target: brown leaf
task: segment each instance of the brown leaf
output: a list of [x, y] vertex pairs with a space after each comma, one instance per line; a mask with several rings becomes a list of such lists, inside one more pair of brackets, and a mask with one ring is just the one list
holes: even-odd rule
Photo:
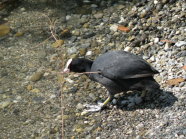
[[176, 42], [170, 40], [164, 39], [166, 40], [159, 40], [162, 42], [171, 43], [171, 44]]
[[119, 27], [118, 25], [118, 30], [125, 32], [130, 32], [130, 29], [127, 27], [125, 27], [121, 25]]
[[64, 40], [58, 40], [52, 44], [52, 47], [56, 48], [64, 44]]
[[177, 78], [173, 79], [167, 80], [167, 84], [171, 86], [173, 85], [177, 85], [181, 82], [184, 82], [186, 80], [182, 78]]
[[6, 25], [2, 24], [4, 25], [0, 25], [0, 37], [2, 37], [6, 35], [10, 32], [10, 27]]
[[69, 29], [65, 29], [61, 32], [61, 36], [64, 37], [70, 37], [71, 34]]
[[185, 70], [186, 70], [186, 66], [185, 64], [182, 68]]

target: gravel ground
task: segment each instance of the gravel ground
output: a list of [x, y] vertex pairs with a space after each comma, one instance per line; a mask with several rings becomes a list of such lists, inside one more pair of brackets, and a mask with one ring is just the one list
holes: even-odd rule
[[[46, 4], [46, 0], [35, 1], [31, 0], [24, 0], [13, 10], [1, 15], [4, 10], [0, 10], [0, 18], [10, 26], [11, 30], [6, 36], [0, 37], [0, 45], [1, 49], [0, 54], [0, 86], [0, 138], [62, 138], [61, 133], [61, 90], [63, 97], [64, 113], [63, 117], [64, 121], [64, 138], [69, 138], [74, 139], [78, 138], [93, 139], [91, 138], [102, 139], [106, 138], [115, 139], [135, 138], [139, 139], [148, 138], [164, 138], [171, 139], [175, 138], [182, 139], [186, 138], [186, 81], [181, 81], [176, 85], [171, 85], [167, 83], [168, 80], [177, 78], [186, 79], [186, 71], [182, 68], [186, 63], [186, 4], [184, 0], [144, 0], [140, 1], [104, 0], [79, 6], [72, 0], [61, 3], [52, 4], [50, 1]], [[90, 59], [94, 59], [99, 55], [110, 50], [123, 50], [128, 51], [143, 57], [161, 73], [154, 77], [161, 86], [163, 91], [149, 100], [144, 100], [140, 98], [138, 93], [118, 94], [109, 106], [104, 111], [93, 113], [84, 113], [85, 104], [95, 104], [100, 101], [103, 102], [106, 98], [106, 90], [100, 85], [91, 81], [84, 75], [70, 74], [61, 76], [62, 64], [68, 59], [74, 57], [85, 57]], [[55, 40], [51, 36], [50, 25], [55, 20], [56, 37], [62, 40], [62, 45], [58, 47], [54, 44]]]

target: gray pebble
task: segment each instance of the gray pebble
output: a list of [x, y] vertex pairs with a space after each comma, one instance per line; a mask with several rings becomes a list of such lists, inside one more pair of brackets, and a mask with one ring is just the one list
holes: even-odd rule
[[103, 13], [97, 13], [93, 15], [95, 16], [94, 17], [97, 19], [99, 19], [103, 17]]

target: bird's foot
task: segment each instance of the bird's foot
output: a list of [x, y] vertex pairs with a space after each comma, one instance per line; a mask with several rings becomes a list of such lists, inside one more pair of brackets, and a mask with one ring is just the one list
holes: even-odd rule
[[98, 103], [98, 105], [94, 105], [86, 104], [85, 107], [88, 108], [83, 111], [87, 112], [97, 112], [101, 110], [102, 110], [102, 109], [104, 105], [104, 103]]

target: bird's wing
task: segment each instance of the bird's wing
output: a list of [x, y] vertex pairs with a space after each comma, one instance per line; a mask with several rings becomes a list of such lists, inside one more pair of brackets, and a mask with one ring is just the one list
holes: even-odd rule
[[159, 73], [158, 71], [149, 65], [149, 63], [148, 63], [140, 57], [130, 53], [123, 51], [110, 51], [98, 57], [94, 62], [91, 68], [91, 71], [100, 71], [102, 75], [103, 76], [104, 76], [111, 79], [123, 79], [136, 78], [152, 76], [153, 75]]
[[141, 59], [129, 59], [127, 60], [123, 60], [115, 61], [110, 65], [103, 68], [103, 70], [101, 70], [101, 74], [106, 77], [112, 79], [121, 79], [138, 78], [151, 76], [158, 73], [160, 73], [159, 72], [148, 64], [145, 60]]

